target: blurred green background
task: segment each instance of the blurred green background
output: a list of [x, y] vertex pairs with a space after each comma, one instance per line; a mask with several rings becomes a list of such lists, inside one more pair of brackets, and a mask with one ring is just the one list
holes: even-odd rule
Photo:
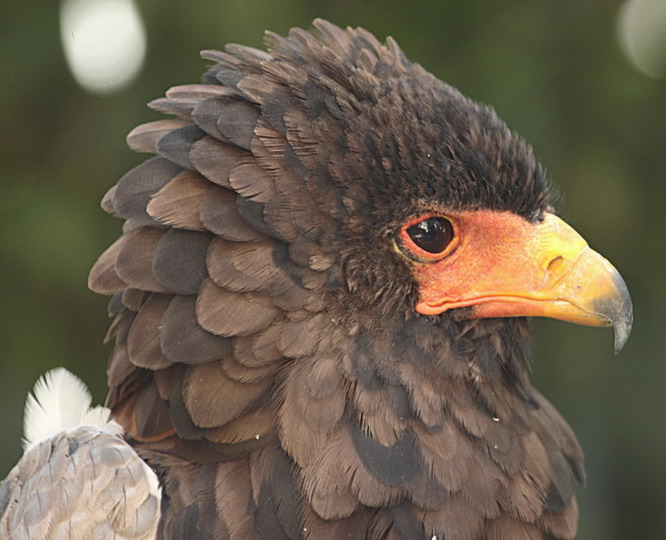
[[87, 273], [97, 256], [118, 236], [121, 224], [98, 208], [103, 193], [127, 170], [145, 159], [125, 149], [124, 136], [134, 125], [160, 117], [144, 105], [173, 85], [197, 81], [205, 67], [197, 52], [233, 41], [260, 47], [264, 28], [284, 33], [292, 26], [308, 26], [313, 17], [325, 17], [340, 25], [364, 26], [382, 39], [391, 34], [411, 58], [476, 100], [492, 104], [509, 125], [530, 141], [563, 195], [563, 216], [621, 271], [631, 290], [635, 307], [635, 329], [623, 353], [613, 357], [611, 331], [579, 327], [549, 320], [535, 322], [533, 378], [537, 387], [556, 405], [575, 430], [587, 455], [588, 487], [579, 491], [580, 539], [666, 539], [666, 329], [666, 263], [664, 206], [666, 193], [666, 82], [640, 74], [624, 56], [618, 40], [617, 19], [622, 0], [505, 1], [457, 0], [366, 1], [244, 0], [146, 0], [137, 2], [148, 33], [146, 64], [129, 88], [103, 97], [81, 90], [68, 71], [60, 39], [58, 3], [2, 2], [0, 22], [0, 367], [0, 477], [4, 477], [19, 457], [23, 402], [35, 379], [51, 367], [64, 365], [84, 379], [98, 402], [104, 401], [107, 347], [101, 344], [108, 325], [105, 299], [86, 290]]

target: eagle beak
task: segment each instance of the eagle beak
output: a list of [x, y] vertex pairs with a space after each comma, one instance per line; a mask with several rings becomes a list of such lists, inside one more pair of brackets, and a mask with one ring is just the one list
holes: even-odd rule
[[[632, 302], [626, 284], [617, 270], [602, 256], [590, 248], [582, 237], [570, 226], [553, 214], [546, 214], [542, 222], [534, 224], [512, 214], [483, 211], [477, 211], [458, 217], [463, 237], [455, 261], [442, 261], [431, 266], [442, 266], [434, 272], [448, 272], [447, 281], [453, 271], [460, 279], [457, 287], [448, 287], [440, 280], [433, 279], [433, 273], [421, 270], [421, 274], [431, 274], [421, 281], [421, 298], [416, 308], [421, 314], [435, 315], [451, 309], [465, 307], [469, 308], [469, 318], [536, 316], [553, 318], [588, 326], [613, 326], [615, 334], [615, 353], [622, 349], [630, 334], [633, 318]], [[489, 254], [486, 263], [470, 268], [470, 258], [475, 251], [477, 259], [482, 252], [477, 249], [485, 245]], [[483, 239], [482, 235], [492, 237]]]

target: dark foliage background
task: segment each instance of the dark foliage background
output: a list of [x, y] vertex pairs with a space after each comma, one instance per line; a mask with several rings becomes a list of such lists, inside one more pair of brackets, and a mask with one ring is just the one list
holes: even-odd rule
[[561, 0], [557, 2], [465, 0], [355, 1], [258, 0], [145, 0], [138, 3], [150, 37], [146, 64], [138, 79], [127, 90], [102, 98], [81, 90], [69, 75], [60, 43], [57, 2], [3, 2], [0, 11], [0, 367], [0, 477], [4, 477], [20, 455], [22, 409], [26, 394], [41, 373], [63, 364], [88, 382], [98, 403], [104, 400], [107, 347], [101, 343], [107, 328], [106, 300], [86, 290], [87, 272], [96, 258], [119, 234], [120, 222], [109, 217], [98, 207], [103, 193], [127, 170], [145, 159], [126, 150], [124, 136], [134, 125], [159, 117], [143, 105], [173, 85], [197, 81], [205, 66], [197, 51], [234, 42], [260, 46], [264, 28], [284, 33], [292, 26], [308, 26], [313, 17], [325, 17], [340, 25], [363, 26], [382, 38], [392, 34], [410, 58], [477, 100], [492, 104], [508, 124], [530, 141], [563, 194], [563, 214], [593, 245], [619, 267], [633, 295], [636, 317], [633, 334], [621, 356], [612, 357], [612, 332], [549, 321], [535, 322], [534, 377], [536, 386], [552, 400], [572, 425], [587, 453], [588, 486], [580, 491], [581, 539], [661, 539], [666, 532], [666, 380], [665, 281], [666, 82], [641, 76], [622, 56], [615, 31], [620, 0]]

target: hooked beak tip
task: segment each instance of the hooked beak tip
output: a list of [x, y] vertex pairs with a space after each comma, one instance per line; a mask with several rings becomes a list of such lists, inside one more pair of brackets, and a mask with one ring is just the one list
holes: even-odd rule
[[606, 307], [605, 314], [609, 319], [614, 329], [614, 351], [616, 355], [622, 350], [628, 339], [631, 332], [633, 321], [633, 307], [630, 295], [626, 284], [619, 273], [614, 273], [614, 278], [617, 294], [611, 305]]
[[608, 276], [612, 278], [611, 283], [612, 290], [601, 296], [595, 299], [591, 303], [591, 311], [597, 314], [599, 318], [605, 320], [608, 326], [612, 326], [614, 330], [614, 351], [616, 355], [622, 350], [628, 339], [631, 332], [633, 321], [633, 306], [627, 285], [619, 273], [611, 266], [612, 273]]

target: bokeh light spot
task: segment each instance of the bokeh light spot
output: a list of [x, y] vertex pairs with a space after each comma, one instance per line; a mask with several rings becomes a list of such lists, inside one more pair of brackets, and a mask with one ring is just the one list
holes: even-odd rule
[[622, 50], [629, 61], [637, 70], [652, 78], [666, 78], [666, 0], [628, 0], [619, 11], [617, 27], [618, 37]]
[[76, 81], [85, 89], [95, 93], [106, 94], [119, 90], [128, 85], [138, 73], [143, 63], [146, 47], [146, 35], [140, 15], [132, 0], [64, 0], [60, 15], [61, 37], [67, 62]]

